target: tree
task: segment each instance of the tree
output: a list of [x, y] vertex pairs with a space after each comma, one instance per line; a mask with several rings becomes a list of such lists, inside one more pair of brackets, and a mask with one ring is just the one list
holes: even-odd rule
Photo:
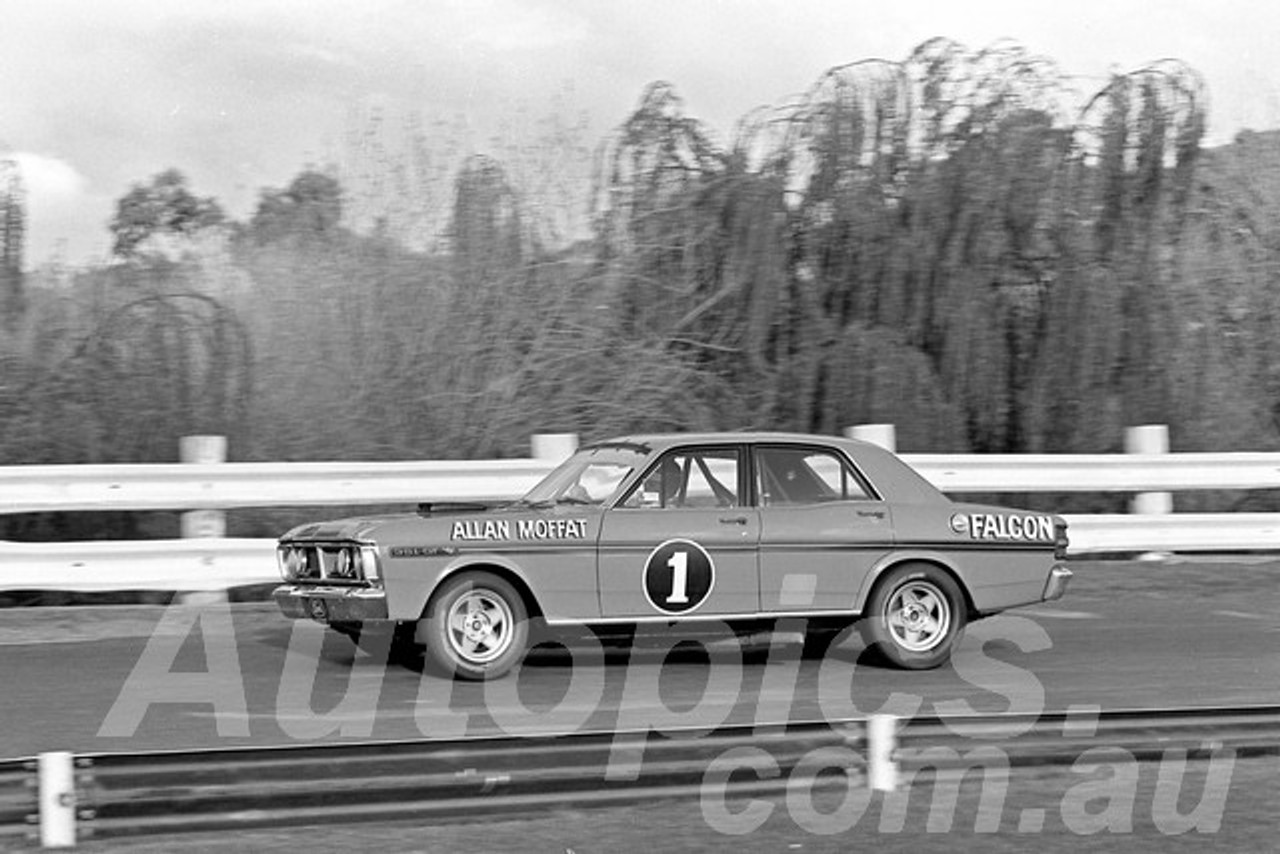
[[533, 249], [521, 206], [501, 164], [492, 158], [476, 155], [467, 159], [457, 177], [450, 233], [455, 274], [459, 285], [469, 292], [494, 287], [508, 280], [530, 258]]
[[0, 319], [9, 324], [14, 324], [24, 308], [23, 256], [26, 220], [25, 189], [16, 163], [12, 160], [0, 160]]
[[335, 177], [313, 169], [302, 171], [284, 190], [267, 189], [261, 193], [258, 206], [249, 224], [249, 235], [256, 244], [263, 245], [291, 239], [306, 243], [325, 243], [339, 234], [343, 210], [343, 194], [341, 185]]
[[134, 259], [148, 255], [168, 256], [173, 250], [172, 241], [190, 239], [203, 230], [220, 225], [226, 220], [223, 210], [212, 197], [199, 198], [188, 189], [186, 179], [178, 169], [170, 169], [156, 175], [146, 185], [135, 185], [116, 203], [116, 212], [109, 227], [114, 236], [113, 251], [119, 258]]
[[620, 334], [662, 334], [670, 347], [715, 377], [725, 427], [764, 425], [828, 431], [864, 418], [898, 422], [905, 446], [984, 451], [1103, 450], [1118, 441], [1120, 426], [1176, 416], [1171, 348], [1184, 319], [1175, 310], [1205, 104], [1199, 78], [1183, 65], [1167, 61], [1114, 79], [1078, 112], [1053, 64], [1007, 42], [974, 52], [943, 38], [921, 44], [904, 62], [864, 61], [831, 69], [794, 105], [748, 115], [727, 152], [715, 145], [665, 84], [654, 84], [615, 136], [596, 203], [603, 288], [623, 320]]

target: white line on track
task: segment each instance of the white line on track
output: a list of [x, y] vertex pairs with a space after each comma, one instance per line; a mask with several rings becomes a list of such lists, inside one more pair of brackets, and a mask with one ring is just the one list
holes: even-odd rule
[[1056, 609], [1054, 610], [1039, 610], [1026, 612], [1028, 616], [1036, 618], [1044, 618], [1068, 620], [1084, 620], [1103, 619], [1101, 614], [1090, 612]]

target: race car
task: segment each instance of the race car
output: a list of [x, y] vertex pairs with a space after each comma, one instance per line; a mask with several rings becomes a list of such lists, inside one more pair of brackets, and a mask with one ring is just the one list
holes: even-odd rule
[[285, 583], [273, 595], [286, 617], [318, 620], [357, 640], [389, 632], [398, 645], [424, 651], [442, 669], [464, 679], [491, 679], [512, 670], [541, 631], [587, 631], [612, 636], [652, 624], [691, 633], [713, 621], [743, 632], [765, 630], [784, 617], [804, 619], [806, 645], [815, 649], [855, 622], [868, 645], [889, 664], [908, 669], [934, 668], [948, 660], [968, 622], [1011, 608], [1060, 598], [1068, 585], [1066, 522], [1052, 514], [953, 502], [893, 453], [871, 443], [845, 438], [783, 433], [629, 435], [581, 447], [519, 500], [496, 504], [423, 504], [413, 513], [302, 525], [281, 536], [276, 554]]

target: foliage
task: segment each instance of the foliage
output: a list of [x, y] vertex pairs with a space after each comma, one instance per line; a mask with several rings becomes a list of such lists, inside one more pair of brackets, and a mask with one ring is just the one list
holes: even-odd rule
[[250, 344], [237, 317], [212, 297], [192, 292], [136, 295], [121, 291], [99, 281], [93, 303], [81, 306], [70, 300], [44, 300], [32, 308], [18, 334], [21, 356], [10, 351], [6, 383], [0, 387], [0, 420], [6, 420], [5, 442], [0, 447], [6, 458], [26, 462], [129, 462], [174, 460], [177, 452], [175, 437], [203, 433], [225, 434], [241, 441], [250, 396]]
[[[218, 202], [192, 196], [179, 172], [165, 172], [122, 197], [112, 227], [124, 263], [84, 274], [56, 300], [46, 292], [0, 349], [0, 462], [167, 459], [184, 431], [227, 432], [235, 459], [395, 459], [525, 455], [530, 433], [573, 430], [588, 439], [627, 431], [762, 428], [836, 432], [854, 423], [893, 422], [904, 451], [1084, 452], [1119, 451], [1125, 425], [1168, 422], [1178, 450], [1272, 449], [1280, 432], [1280, 354], [1274, 328], [1280, 313], [1280, 190], [1257, 179], [1280, 168], [1275, 139], [1244, 139], [1228, 153], [1201, 151], [1207, 98], [1194, 71], [1170, 61], [1116, 76], [1079, 105], [1053, 64], [1006, 42], [976, 52], [937, 38], [899, 62], [866, 61], [830, 69], [796, 102], [744, 116], [727, 145], [690, 115], [671, 84], [655, 83], [598, 151], [589, 195], [570, 199], [587, 158], [578, 125], [556, 118], [536, 126], [537, 145], [506, 144], [444, 163], [457, 130], [411, 122], [403, 161], [392, 154], [380, 116], [358, 138], [357, 169], [305, 168], [286, 188], [263, 190], [255, 213], [222, 242]], [[155, 250], [169, 238], [184, 247], [175, 258]]]
[[[200, 231], [221, 224], [225, 219], [225, 214], [215, 199], [197, 197], [188, 189], [185, 176], [176, 169], [169, 169], [156, 175], [146, 184], [133, 186], [117, 203], [110, 229], [114, 237], [113, 252], [121, 258], [134, 258], [149, 252], [161, 252], [167, 240], [190, 238]], [[160, 246], [150, 245], [148, 241], [160, 241]]]
[[319, 243], [333, 238], [339, 233], [343, 210], [342, 189], [336, 178], [319, 171], [308, 169], [301, 173], [283, 190], [263, 190], [258, 207], [249, 224], [247, 232], [256, 243], [262, 244], [288, 240]]
[[13, 329], [24, 307], [24, 281], [23, 258], [26, 222], [25, 189], [15, 161], [0, 158], [0, 329]]
[[[729, 425], [763, 423], [800, 429], [837, 429], [850, 416], [892, 421], [906, 428], [904, 446], [999, 451], [1101, 449], [1117, 443], [1123, 424], [1174, 420], [1170, 374], [1172, 254], [1186, 219], [1205, 103], [1197, 80], [1187, 68], [1165, 64], [1116, 78], [1072, 120], [1054, 67], [1009, 44], [974, 53], [943, 39], [922, 44], [904, 63], [864, 62], [829, 70], [798, 105], [748, 116], [727, 152], [712, 147], [667, 86], [653, 87], [616, 136], [601, 199], [600, 252], [621, 267], [634, 320], [668, 329], [727, 381]], [[1103, 414], [1102, 430], [1067, 433]], [[892, 376], [888, 382], [867, 383], [866, 372]], [[936, 414], [921, 431], [920, 410]]]

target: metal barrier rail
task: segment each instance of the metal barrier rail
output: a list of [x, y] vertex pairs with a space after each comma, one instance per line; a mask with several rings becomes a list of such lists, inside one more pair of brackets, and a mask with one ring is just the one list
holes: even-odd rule
[[[33, 589], [93, 592], [133, 589], [216, 591], [244, 585], [277, 583], [274, 540], [220, 538], [141, 541], [97, 541], [74, 543], [19, 543], [0, 541], [0, 591]], [[1280, 514], [1238, 514], [1102, 515], [1068, 515], [1071, 555], [1159, 552], [1207, 552], [1280, 551]]]
[[[0, 513], [82, 510], [179, 510], [215, 511], [243, 507], [402, 504], [433, 500], [504, 500], [519, 497], [555, 465], [535, 444], [535, 459], [377, 463], [256, 463], [16, 466], [0, 467]], [[71, 590], [88, 592], [139, 589], [202, 591], [276, 581], [271, 541], [209, 538], [158, 541], [33, 544], [0, 541], [0, 590]], [[1120, 491], [1280, 488], [1280, 453], [1190, 454], [1044, 455], [902, 455], [905, 460], [947, 492]], [[1280, 514], [1222, 514], [1068, 516], [1072, 554], [1159, 552], [1280, 551]]]
[[194, 591], [222, 591], [235, 587], [280, 582], [280, 577], [275, 569], [275, 540], [258, 539], [228, 539], [212, 538], [138, 541], [89, 541], [70, 543], [20, 543], [0, 540], [0, 591], [27, 590], [97, 592], [132, 590]]
[[904, 454], [899, 456], [944, 492], [1127, 492], [1213, 490], [1239, 490], [1280, 488], [1280, 453], [1241, 452], [1237, 453], [1109, 454], [1076, 455], [1072, 454]]
[[[221, 510], [248, 507], [389, 504], [439, 500], [498, 500], [519, 497], [554, 467], [554, 462], [541, 459], [387, 462], [169, 464], [0, 466], [0, 513], [84, 510]], [[946, 493], [1032, 492], [1125, 492], [1280, 488], [1280, 453], [1188, 453], [1178, 454], [1044, 455], [901, 455], [904, 460]]]
[[234, 509], [248, 507], [389, 504], [439, 500], [499, 500], [521, 496], [555, 466], [551, 461], [531, 459], [502, 460], [385, 462], [167, 464], [0, 466], [0, 513], [63, 511]]
[[38, 806], [36, 780], [30, 768], [30, 763], [22, 760], [0, 761], [0, 849], [9, 849], [11, 840], [20, 839], [29, 833], [29, 823]]
[[[806, 785], [839, 786], [855, 782], [888, 789], [926, 774], [982, 765], [998, 747], [1000, 769], [1071, 764], [1088, 748], [1120, 746], [1137, 760], [1159, 760], [1175, 750], [1190, 758], [1205, 758], [1227, 748], [1240, 757], [1280, 754], [1280, 706], [1052, 713], [1038, 716], [982, 715], [959, 718], [882, 719], [889, 729], [867, 726], [876, 719], [731, 727], [684, 733], [591, 733], [564, 735], [82, 756], [75, 759], [74, 814], [80, 824], [80, 834], [108, 837], [375, 820], [470, 818], [496, 812], [507, 814], [549, 808], [618, 805], [700, 794], [712, 763], [734, 748], [751, 748], [755, 769], [766, 759], [777, 773], [722, 774], [727, 797], [783, 795], [796, 772], [815, 776]], [[853, 761], [843, 777], [817, 774], [838, 758]], [[24, 826], [46, 825], [42, 818], [27, 816]], [[0, 811], [0, 824], [13, 821], [13, 810]], [[0, 838], [15, 831], [0, 825]]]

